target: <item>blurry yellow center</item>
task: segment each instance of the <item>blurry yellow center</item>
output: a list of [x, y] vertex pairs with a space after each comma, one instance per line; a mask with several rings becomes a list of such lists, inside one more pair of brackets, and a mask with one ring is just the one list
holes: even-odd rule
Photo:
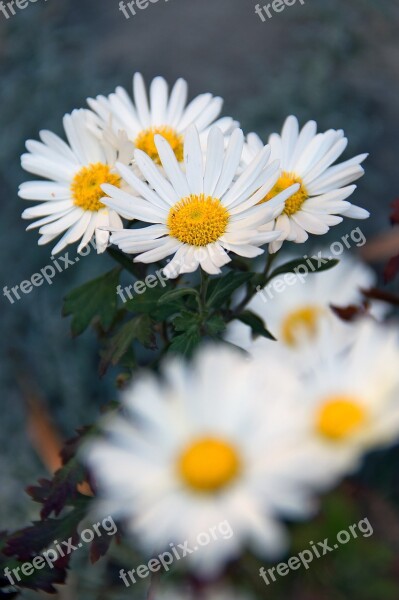
[[367, 414], [365, 409], [357, 400], [350, 397], [342, 396], [338, 396], [329, 399], [324, 403], [319, 411], [317, 418], [317, 430], [322, 436], [334, 441], [340, 441], [345, 439], [356, 433], [367, 420]]
[[217, 241], [226, 231], [229, 218], [229, 213], [218, 198], [206, 197], [203, 195], [192, 195], [181, 200], [171, 208], [167, 220], [167, 225], [170, 231], [170, 235], [175, 238], [184, 243], [199, 247], [208, 245]]
[[71, 185], [71, 191], [74, 204], [82, 209], [90, 211], [98, 211], [106, 206], [100, 200], [107, 195], [102, 190], [100, 186], [105, 183], [120, 187], [121, 178], [117, 175], [112, 173], [108, 165], [101, 163], [95, 163], [82, 168], [75, 176]]
[[240, 460], [236, 450], [229, 442], [215, 438], [210, 437], [200, 439], [195, 442], [186, 449], [179, 458], [178, 467], [179, 473], [182, 479], [190, 488], [200, 492], [213, 492], [217, 491], [231, 483], [238, 476], [240, 469]]
[[312, 339], [316, 336], [320, 317], [322, 313], [322, 309], [317, 306], [305, 306], [288, 314], [283, 321], [282, 326], [282, 340], [288, 345], [294, 347], [305, 337]]
[[302, 179], [294, 174], [283, 171], [280, 177], [274, 187], [264, 199], [259, 203], [263, 203], [271, 199], [291, 186], [299, 183], [301, 186], [298, 191], [289, 198], [285, 203], [285, 207], [283, 213], [290, 216], [299, 211], [303, 204], [309, 197], [309, 195]]
[[161, 126], [159, 127], [154, 127], [141, 131], [134, 142], [135, 146], [149, 155], [153, 161], [160, 165], [161, 163], [159, 155], [156, 147], [154, 138], [156, 134], [158, 134], [165, 138], [173, 150], [178, 161], [182, 163], [184, 155], [183, 136], [178, 134], [174, 129], [168, 126]]

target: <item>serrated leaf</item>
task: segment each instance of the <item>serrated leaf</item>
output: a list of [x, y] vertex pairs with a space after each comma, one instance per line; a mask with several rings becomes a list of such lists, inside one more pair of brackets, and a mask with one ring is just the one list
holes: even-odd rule
[[303, 266], [308, 270], [306, 274], [319, 273], [330, 269], [339, 264], [339, 259], [311, 258], [305, 259], [301, 258], [299, 259], [293, 260], [286, 263], [275, 269], [271, 274], [268, 279], [269, 282], [274, 278], [282, 274], [291, 273], [295, 273], [297, 268]]
[[253, 278], [254, 273], [246, 273], [230, 271], [227, 275], [216, 280], [216, 282], [209, 289], [206, 303], [208, 307], [221, 308], [225, 302], [231, 299], [234, 292]]
[[119, 281], [120, 269], [119, 267], [77, 288], [68, 294], [64, 300], [63, 311], [64, 316], [72, 316], [71, 329], [74, 336], [79, 335], [84, 332], [91, 323], [94, 318], [98, 318], [103, 328], [107, 330], [110, 328], [117, 312], [117, 288]]
[[194, 329], [190, 329], [175, 337], [172, 341], [169, 347], [170, 351], [188, 357], [192, 355], [195, 349], [201, 341], [201, 336], [199, 331]]
[[[34, 521], [32, 525], [18, 531], [9, 537], [7, 544], [3, 552], [7, 556], [16, 556], [19, 560], [26, 561], [40, 554], [46, 549], [53, 545], [55, 540], [67, 540], [71, 538], [75, 541], [78, 537], [77, 527], [86, 515], [86, 511], [81, 508], [70, 511], [65, 517], [59, 519], [49, 518], [43, 521]], [[59, 565], [69, 561], [61, 561], [60, 559]]]
[[84, 467], [74, 459], [73, 459], [56, 472], [49, 489], [46, 482], [46, 487], [48, 494], [43, 503], [43, 507], [41, 511], [41, 517], [44, 519], [53, 513], [57, 516], [67, 504], [69, 504], [78, 497], [79, 493], [77, 487], [86, 480], [86, 472]]
[[123, 325], [112, 338], [108, 341], [106, 349], [102, 352], [102, 358], [100, 366], [100, 373], [104, 374], [110, 365], [116, 366], [130, 349], [135, 340], [139, 341], [143, 346], [153, 348], [155, 344], [155, 337], [152, 328], [152, 321], [148, 314], [142, 314], [132, 319]]
[[198, 314], [186, 311], [182, 311], [180, 315], [176, 317], [173, 321], [173, 326], [176, 332], [183, 332], [191, 329], [195, 330], [199, 329], [201, 321]]
[[221, 335], [225, 331], [226, 327], [226, 323], [220, 315], [214, 315], [206, 321], [205, 326], [207, 334], [213, 337], [217, 337]]
[[252, 332], [257, 336], [261, 336], [270, 340], [276, 341], [276, 338], [268, 331], [264, 322], [261, 318], [252, 312], [247, 309], [237, 316], [237, 319], [251, 328]]

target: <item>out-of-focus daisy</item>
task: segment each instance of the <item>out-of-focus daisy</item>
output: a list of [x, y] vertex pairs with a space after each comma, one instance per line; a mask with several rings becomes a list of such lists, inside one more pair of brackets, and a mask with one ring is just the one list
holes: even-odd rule
[[[186, 541], [191, 549], [198, 548], [185, 559], [192, 569], [210, 578], [218, 573], [227, 561], [234, 558], [247, 546], [264, 556], [276, 557], [285, 547], [285, 534], [276, 517], [283, 513], [293, 518], [306, 516], [313, 507], [299, 480], [307, 465], [299, 464], [296, 457], [298, 438], [296, 411], [299, 382], [286, 366], [272, 356], [260, 371], [229, 347], [204, 348], [190, 366], [175, 359], [167, 364], [162, 383], [152, 375], [138, 381], [134, 387], [125, 392], [123, 413], [105, 424], [109, 439], [94, 441], [86, 450], [86, 457], [98, 484], [101, 501], [97, 509], [122, 520], [149, 556], [168, 549], [171, 544]], [[211, 526], [216, 528], [216, 535], [204, 548], [200, 547], [198, 534], [210, 531]]]
[[[349, 342], [354, 333], [353, 323], [345, 322], [337, 316], [332, 307], [343, 309], [353, 305], [361, 305], [363, 300], [361, 290], [367, 290], [375, 285], [376, 277], [374, 271], [363, 263], [347, 255], [341, 255], [339, 264], [326, 272], [312, 273], [304, 258], [303, 265], [310, 270], [306, 277], [293, 274], [282, 275], [273, 280], [262, 290], [257, 293], [247, 307], [266, 323], [269, 330], [287, 350], [301, 353], [306, 345], [313, 347], [327, 324], [336, 341], [340, 340], [343, 346]], [[251, 352], [255, 352], [264, 345], [276, 344], [264, 338], [259, 338], [254, 342], [250, 328], [239, 321], [234, 321], [229, 326], [226, 333], [226, 340]], [[381, 316], [380, 306], [374, 312], [376, 317]]]
[[314, 461], [308, 460], [307, 474], [314, 480], [320, 477], [319, 485], [335, 483], [336, 477], [351, 472], [359, 467], [361, 458], [366, 451], [394, 443], [399, 439], [399, 337], [397, 329], [391, 330], [370, 320], [366, 320], [358, 323], [356, 339], [350, 350], [344, 353], [337, 353], [334, 348], [334, 340], [330, 335], [326, 335], [323, 341], [326, 360], [311, 372], [304, 383], [302, 397], [298, 400], [303, 412], [297, 417], [308, 429], [308, 441], [301, 446], [299, 453], [306, 462], [305, 455], [309, 457], [314, 456]]
[[280, 213], [285, 200], [299, 185], [292, 186], [267, 203], [258, 205], [260, 199], [272, 189], [278, 177], [278, 162], [268, 166], [270, 150], [267, 146], [262, 149], [238, 179], [234, 181], [241, 158], [244, 140], [242, 131], [236, 128], [225, 151], [223, 134], [218, 127], [211, 128], [204, 158], [197, 130], [194, 125], [187, 132], [184, 143], [184, 158], [185, 172], [181, 169], [174, 152], [167, 140], [159, 135], [154, 138], [165, 173], [165, 177], [150, 158], [140, 150], [135, 150], [135, 161], [148, 183], [144, 183], [128, 168], [118, 164], [119, 173], [142, 197], [137, 198], [111, 185], [104, 185], [103, 190], [109, 196], [101, 201], [127, 218], [152, 223], [150, 227], [114, 232], [110, 240], [126, 253], [139, 254], [134, 261], [152, 263], [171, 255], [175, 256], [164, 270], [167, 277], [176, 277], [181, 273], [193, 272], [200, 266], [209, 274], [219, 274], [222, 266], [231, 260], [226, 252], [231, 251], [241, 256], [254, 257], [264, 253], [260, 246], [278, 238], [279, 233], [275, 231], [260, 231], [261, 226], [270, 221]]
[[87, 110], [76, 110], [64, 116], [63, 122], [68, 144], [52, 132], [44, 130], [40, 132], [41, 142], [30, 140], [26, 143], [28, 152], [21, 157], [22, 167], [27, 171], [47, 180], [24, 182], [19, 189], [19, 196], [26, 200], [43, 202], [24, 211], [22, 215], [23, 219], [38, 219], [26, 229], [39, 228], [39, 245], [47, 244], [63, 233], [62, 237], [52, 250], [52, 254], [58, 253], [68, 245], [80, 240], [78, 253], [89, 243], [95, 233], [98, 252], [105, 250], [109, 235], [105, 228], [120, 229], [124, 226], [116, 211], [105, 206], [100, 199], [104, 196], [101, 185], [105, 183], [111, 184], [118, 188], [122, 187], [122, 179], [115, 170], [115, 160], [122, 160], [121, 154], [114, 145], [97, 138], [93, 131], [93, 124], [97, 120], [95, 115]]
[[183, 150], [184, 134], [191, 125], [195, 125], [200, 134], [202, 140], [205, 140], [210, 126], [215, 123], [225, 134], [238, 124], [230, 117], [226, 117], [216, 120], [220, 114], [223, 104], [222, 98], [213, 96], [209, 93], [205, 93], [198, 96], [187, 105], [188, 86], [184, 79], [178, 79], [169, 95], [167, 82], [161, 77], [154, 78], [150, 86], [148, 101], [144, 80], [140, 73], [135, 73], [133, 79], [133, 103], [124, 87], [118, 87], [115, 92], [107, 97], [99, 96], [95, 99], [88, 99], [89, 106], [100, 116], [104, 123], [108, 123], [111, 117], [112, 127], [116, 133], [120, 130], [125, 131], [137, 149], [144, 151], [158, 164], [162, 163], [155, 143], [155, 137], [158, 133], [167, 140], [179, 162], [183, 162]]
[[[286, 201], [284, 209], [274, 224], [275, 229], [282, 231], [281, 237], [270, 245], [270, 253], [278, 251], [285, 240], [303, 244], [308, 238], [308, 234], [321, 235], [327, 233], [330, 227], [339, 224], [343, 220], [342, 216], [358, 219], [367, 219], [369, 212], [350, 203], [346, 199], [356, 190], [356, 185], [349, 185], [364, 174], [364, 169], [360, 166], [368, 154], [363, 154], [339, 164], [334, 165], [349, 143], [342, 130], [331, 130], [317, 134], [317, 124], [311, 120], [299, 131], [298, 120], [293, 116], [289, 116], [284, 124], [281, 135], [276, 133], [272, 134], [269, 139], [272, 153], [272, 160], [276, 159], [280, 160], [280, 176], [274, 188], [261, 201], [266, 202], [285, 189], [295, 183], [300, 185], [299, 189]], [[248, 163], [263, 145], [258, 136], [253, 133], [248, 135], [244, 156], [244, 164]]]

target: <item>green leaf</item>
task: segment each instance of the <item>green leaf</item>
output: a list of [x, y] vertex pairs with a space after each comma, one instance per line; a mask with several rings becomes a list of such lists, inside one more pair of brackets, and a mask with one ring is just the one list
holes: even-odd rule
[[225, 302], [231, 299], [233, 293], [243, 285], [253, 279], [254, 273], [246, 273], [230, 271], [227, 275], [221, 278], [217, 279], [215, 283], [209, 288], [207, 302], [207, 306], [210, 307], [218, 308], [222, 307]]
[[332, 268], [338, 264], [340, 260], [334, 259], [324, 259], [324, 263], [320, 264], [320, 259], [314, 258], [309, 258], [305, 260], [304, 258], [300, 258], [286, 263], [275, 269], [271, 274], [268, 279], [269, 281], [281, 274], [291, 273], [295, 273], [297, 268], [301, 266], [307, 268], [308, 274], [326, 271]]
[[207, 320], [205, 324], [206, 332], [212, 337], [217, 337], [221, 335], [225, 331], [226, 327], [226, 323], [220, 315], [214, 315]]
[[201, 320], [198, 314], [186, 311], [182, 311], [180, 315], [175, 318], [172, 324], [175, 330], [179, 332], [186, 331], [193, 329], [199, 329], [201, 322]]
[[158, 304], [164, 304], [171, 303], [175, 302], [185, 296], [190, 295], [195, 297], [200, 301], [200, 296], [198, 291], [193, 288], [179, 288], [177, 289], [171, 290], [167, 292], [158, 300]]
[[84, 332], [93, 320], [94, 318], [98, 318], [103, 328], [106, 330], [110, 329], [117, 312], [117, 287], [119, 283], [120, 268], [118, 267], [111, 271], [77, 288], [68, 294], [64, 300], [63, 311], [64, 316], [72, 315], [71, 329], [74, 337]]
[[237, 316], [237, 319], [251, 328], [252, 332], [257, 336], [261, 336], [266, 338], [270, 340], [276, 341], [276, 339], [267, 329], [263, 320], [258, 316], [252, 312], [247, 309]]
[[161, 298], [165, 295], [165, 288], [166, 286], [166, 293], [171, 284], [166, 284], [165, 287], [160, 285], [156, 287], [152, 288], [147, 287], [144, 293], [133, 297], [125, 303], [125, 308], [129, 311], [134, 313], [151, 315], [155, 320], [162, 321], [181, 310], [181, 305], [175, 302], [161, 305], [159, 302]]
[[102, 376], [105, 373], [110, 365], [116, 366], [130, 349], [133, 341], [138, 340], [143, 346], [153, 348], [155, 343], [155, 338], [152, 329], [152, 322], [149, 315], [144, 314], [136, 317], [124, 324], [108, 342], [106, 347], [102, 354], [102, 358], [99, 369]]
[[199, 344], [201, 340], [201, 336], [198, 329], [190, 329], [175, 337], [172, 341], [169, 348], [171, 352], [174, 352], [181, 355], [189, 357], [192, 355], [195, 349]]

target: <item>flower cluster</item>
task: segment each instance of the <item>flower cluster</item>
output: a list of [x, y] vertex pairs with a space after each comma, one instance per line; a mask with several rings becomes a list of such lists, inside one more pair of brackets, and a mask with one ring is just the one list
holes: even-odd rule
[[[207, 584], [245, 554], [273, 559], [282, 555], [290, 540], [288, 521], [309, 519], [316, 513], [322, 494], [359, 470], [368, 452], [399, 440], [399, 336], [396, 324], [389, 328], [384, 323], [388, 309], [366, 292], [375, 286], [374, 272], [352, 257], [334, 261], [326, 250], [313, 256], [282, 258], [280, 250], [284, 243], [304, 244], [311, 235], [322, 236], [345, 218], [366, 219], [370, 213], [348, 201], [357, 187], [352, 183], [362, 176], [366, 153], [336, 164], [349, 142], [341, 129], [319, 133], [313, 120], [300, 127], [296, 118], [289, 115], [280, 133], [272, 133], [266, 146], [254, 132], [246, 136], [232, 117], [220, 117], [223, 100], [206, 93], [187, 103], [187, 83], [180, 78], [169, 93], [165, 79], [156, 76], [147, 92], [141, 74], [133, 75], [133, 100], [121, 86], [112, 94], [88, 100], [89, 109], [78, 109], [63, 118], [67, 142], [49, 131], [40, 131], [41, 142], [28, 140], [22, 168], [44, 179], [22, 183], [19, 193], [22, 199], [42, 202], [24, 211], [23, 218], [35, 220], [27, 229], [39, 228], [41, 246], [62, 235], [52, 250], [53, 255], [76, 241], [79, 253], [94, 237], [98, 253], [108, 251], [119, 267], [67, 295], [63, 313], [72, 316], [72, 333], [80, 334], [94, 321], [102, 347], [100, 371], [118, 365], [122, 400], [95, 429], [96, 437], [74, 443], [74, 461], [68, 462], [50, 485], [46, 481], [33, 491], [47, 516], [69, 507], [82, 510], [76, 500], [77, 486], [83, 482], [81, 461], [90, 472], [85, 485], [94, 492], [94, 513], [114, 515], [131, 545], [145, 556], [162, 555], [180, 542], [198, 551], [190, 553], [184, 566], [190, 577], [154, 592], [152, 597], [200, 597], [191, 589], [193, 584]], [[200, 550], [195, 546], [198, 534], [227, 521], [233, 534]], [[139, 294], [118, 307], [116, 292], [121, 277], [134, 277]], [[209, 585], [201, 598], [222, 598], [234, 595], [229, 587]], [[146, 271], [155, 266], [163, 272], [160, 279]]]
[[[285, 240], [301, 243], [307, 240], [309, 234], [321, 235], [342, 221], [341, 215], [358, 219], [368, 218], [368, 212], [346, 201], [356, 188], [351, 184], [363, 174], [361, 163], [368, 156], [364, 154], [334, 166], [349, 142], [340, 129], [317, 134], [316, 122], [310, 120], [300, 132], [296, 117], [288, 117], [280, 135], [273, 132], [266, 147], [254, 132], [246, 137], [231, 117], [218, 118], [222, 109], [222, 99], [207, 93], [198, 96], [187, 105], [187, 83], [182, 79], [178, 80], [169, 94], [166, 80], [157, 76], [151, 83], [148, 99], [142, 75], [135, 73], [133, 80], [134, 102], [121, 86], [108, 97], [101, 96], [88, 100], [90, 109], [79, 109], [63, 118], [68, 144], [49, 131], [40, 132], [41, 142], [27, 141], [27, 153], [22, 156], [23, 169], [48, 180], [22, 183], [19, 194], [25, 200], [43, 200], [42, 204], [24, 210], [23, 219], [38, 219], [27, 228], [40, 228], [39, 244], [49, 243], [62, 233], [62, 238], [51, 251], [55, 254], [67, 245], [81, 239], [79, 249], [85, 247], [96, 233], [99, 251], [104, 251], [109, 240], [124, 252], [136, 255], [135, 261], [151, 263], [173, 256], [165, 271], [170, 278], [199, 268], [216, 275], [231, 259], [230, 253], [252, 258], [264, 252], [262, 247], [269, 243], [269, 252], [276, 252]], [[138, 223], [134, 228], [124, 227], [121, 218]]]

